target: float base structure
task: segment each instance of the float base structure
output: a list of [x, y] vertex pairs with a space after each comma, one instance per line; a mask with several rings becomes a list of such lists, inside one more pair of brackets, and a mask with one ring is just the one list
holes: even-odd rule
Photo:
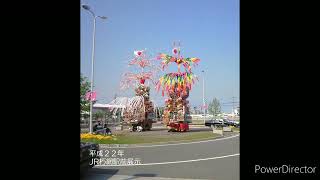
[[169, 130], [169, 132], [171, 131], [180, 132], [184, 132], [189, 131], [189, 124], [186, 122], [172, 122], [167, 125], [167, 126]]

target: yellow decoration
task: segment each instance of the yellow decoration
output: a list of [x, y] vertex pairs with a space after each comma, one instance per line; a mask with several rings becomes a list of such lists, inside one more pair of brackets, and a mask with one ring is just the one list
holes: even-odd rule
[[81, 139], [94, 139], [105, 140], [112, 139], [112, 136], [97, 135], [88, 133], [82, 133], [84, 134], [80, 134]]

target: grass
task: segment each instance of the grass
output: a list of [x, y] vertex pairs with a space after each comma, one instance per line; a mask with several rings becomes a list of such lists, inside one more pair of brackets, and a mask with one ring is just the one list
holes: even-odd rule
[[83, 140], [81, 141], [88, 142], [92, 142], [100, 144], [134, 144], [155, 143], [166, 143], [174, 141], [192, 141], [197, 140], [212, 139], [220, 136], [211, 132], [213, 131], [207, 131], [205, 132], [191, 132], [193, 133], [183, 132], [186, 134], [180, 135], [177, 131], [177, 134], [159, 135], [153, 135], [155, 136], [150, 135], [144, 136], [134, 136], [130, 134], [131, 133], [118, 135], [117, 134], [116, 139], [112, 140], [107, 140], [89, 139]]
[[[232, 128], [230, 129], [234, 132], [240, 132], [240, 128], [232, 126], [228, 126]], [[224, 128], [220, 127], [217, 127], [216, 130], [221, 130]]]
[[231, 127], [232, 131], [236, 132], [240, 132], [240, 128], [236, 127], [232, 127], [232, 129]]

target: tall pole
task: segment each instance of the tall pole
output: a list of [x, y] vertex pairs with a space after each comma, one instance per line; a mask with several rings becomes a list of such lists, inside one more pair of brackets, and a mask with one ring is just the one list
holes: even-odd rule
[[91, 10], [90, 6], [86, 5], [82, 5], [83, 8], [91, 13], [93, 17], [93, 33], [92, 50], [91, 67], [91, 80], [90, 97], [90, 118], [89, 129], [90, 135], [92, 132], [92, 119], [93, 113], [92, 115], [93, 104], [92, 97], [93, 93], [94, 77], [94, 66], [95, 48], [95, 40], [96, 22], [96, 18], [98, 17], [102, 19], [107, 19], [107, 17], [103, 16], [96, 16], [94, 12]]
[[236, 97], [232, 97], [232, 114], [234, 117], [234, 110], [235, 110], [234, 106], [235, 102], [234, 99]]
[[96, 16], [94, 16], [93, 25], [93, 38], [92, 51], [91, 68], [91, 83], [90, 100], [90, 123], [89, 127], [90, 129], [90, 133], [92, 133], [92, 119], [93, 113], [92, 115], [93, 106], [92, 95], [93, 91], [94, 77], [94, 63], [95, 47], [95, 37], [96, 21]]
[[204, 70], [202, 70], [203, 74], [203, 102], [204, 116], [204, 124], [206, 119], [206, 115], [205, 102], [205, 98], [204, 91], [205, 93], [204, 89], [205, 85], [204, 87], [205, 83], [204, 74]]

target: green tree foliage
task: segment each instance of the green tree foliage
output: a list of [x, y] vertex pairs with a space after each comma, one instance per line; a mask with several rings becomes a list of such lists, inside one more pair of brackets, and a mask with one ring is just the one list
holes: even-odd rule
[[90, 108], [90, 101], [86, 100], [85, 95], [86, 97], [86, 93], [90, 91], [90, 82], [86, 79], [88, 78], [84, 77], [81, 73], [80, 76], [80, 106], [81, 114], [85, 114], [89, 112]]
[[99, 110], [101, 111], [95, 111], [97, 112], [93, 113], [93, 116], [95, 120], [100, 120], [98, 121], [104, 120], [106, 116], [106, 112]]
[[212, 102], [209, 103], [208, 109], [209, 113], [215, 116], [216, 115], [220, 113], [221, 113], [221, 106], [219, 100], [217, 98], [213, 98]]

